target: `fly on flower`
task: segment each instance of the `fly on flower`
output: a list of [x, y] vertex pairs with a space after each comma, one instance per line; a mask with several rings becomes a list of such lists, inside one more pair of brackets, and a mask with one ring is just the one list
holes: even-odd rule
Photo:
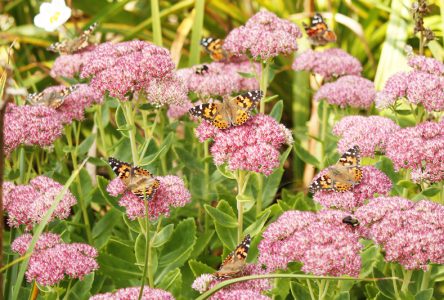
[[47, 51], [58, 52], [62, 55], [67, 54], [71, 54], [83, 49], [89, 45], [88, 39], [96, 28], [98, 24], [97, 21], [90, 26], [79, 36], [72, 39], [68, 39], [61, 42], [54, 43], [47, 48]]
[[214, 275], [216, 279], [221, 279], [232, 278], [240, 275], [246, 264], [246, 260], [251, 241], [250, 235], [246, 235], [242, 242], [228, 255], [222, 263], [218, 271], [215, 272]]
[[26, 99], [31, 105], [36, 106], [47, 106], [56, 109], [60, 107], [64, 102], [67, 96], [69, 95], [79, 87], [75, 84], [74, 86], [66, 87], [59, 91], [45, 92], [45, 91], [38, 93], [29, 94]]
[[347, 216], [343, 218], [342, 222], [345, 224], [349, 225], [353, 227], [355, 227], [359, 226], [359, 221], [355, 218], [354, 218], [351, 216]]
[[195, 67], [195, 74], [199, 75], [203, 75], [209, 71], [209, 67], [206, 65], [205, 64]]
[[154, 177], [150, 172], [137, 166], [133, 166], [128, 163], [120, 161], [112, 157], [109, 158], [109, 163], [111, 167], [115, 173], [122, 181], [126, 185], [127, 189], [135, 195], [142, 200], [150, 200], [154, 195], [156, 191], [160, 185], [160, 181]]
[[222, 39], [218, 39], [211, 37], [207, 37], [209, 38], [202, 38], [200, 42], [200, 44], [204, 47], [205, 51], [209, 54], [212, 60], [217, 61], [226, 60], [229, 56], [227, 52], [222, 48], [224, 42]]
[[316, 13], [312, 19], [310, 25], [303, 23], [304, 28], [310, 40], [313, 45], [319, 45], [321, 46], [331, 42], [336, 42], [336, 36], [334, 32], [328, 29], [328, 27], [323, 18], [319, 13]]
[[348, 191], [361, 182], [363, 174], [360, 164], [360, 150], [358, 146], [354, 146], [345, 152], [339, 160], [334, 166], [329, 167], [326, 174], [321, 176], [312, 182], [309, 188], [309, 192], [314, 193], [321, 190], [333, 190], [337, 192], [343, 192]]
[[190, 114], [208, 121], [214, 126], [219, 129], [226, 129], [232, 126], [236, 126], [244, 124], [251, 116], [251, 112], [258, 104], [263, 96], [263, 92], [259, 90], [254, 90], [222, 102], [202, 104], [194, 107], [189, 110]]

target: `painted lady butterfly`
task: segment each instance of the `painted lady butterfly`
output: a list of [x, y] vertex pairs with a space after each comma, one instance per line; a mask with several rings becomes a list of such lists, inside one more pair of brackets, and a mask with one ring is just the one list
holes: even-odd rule
[[74, 53], [88, 46], [89, 45], [88, 40], [92, 33], [99, 23], [95, 22], [79, 36], [73, 39], [69, 39], [54, 43], [47, 48], [48, 51], [59, 52], [61, 55]]
[[263, 95], [263, 92], [259, 90], [254, 90], [222, 102], [210, 103], [202, 104], [194, 107], [189, 110], [191, 115], [202, 118], [212, 123], [217, 128], [222, 129], [226, 129], [232, 126], [236, 126], [244, 124], [251, 116], [251, 112], [257, 105], [260, 101]]
[[111, 167], [115, 173], [123, 182], [126, 186], [128, 190], [142, 200], [150, 200], [154, 195], [160, 184], [159, 180], [154, 178], [152, 174], [148, 171], [137, 166], [133, 166], [128, 163], [120, 161], [112, 157], [109, 158], [109, 163]]
[[200, 42], [200, 43], [204, 48], [209, 55], [210, 55], [211, 59], [215, 61], [219, 61], [228, 59], [229, 56], [227, 52], [222, 48], [224, 42], [222, 39], [218, 39], [211, 37], [207, 37], [209, 38], [202, 38]]
[[318, 12], [317, 12], [311, 20], [311, 24], [307, 25], [303, 23], [304, 28], [310, 40], [313, 45], [318, 45], [322, 46], [330, 42], [336, 42], [336, 36], [334, 32], [328, 29], [328, 27], [323, 18]]
[[214, 275], [216, 279], [223, 279], [232, 278], [240, 275], [242, 271], [246, 264], [246, 260], [248, 253], [251, 241], [250, 235], [246, 235], [242, 242], [228, 255], [222, 263], [218, 271], [215, 272]]
[[343, 218], [342, 222], [348, 225], [352, 225], [350, 226], [355, 227], [359, 226], [359, 221], [355, 218], [354, 218], [351, 216], [347, 216]]
[[195, 67], [194, 72], [195, 70], [195, 74], [200, 75], [204, 75], [204, 74], [209, 72], [209, 67], [206, 65], [205, 64]]
[[358, 146], [354, 146], [345, 152], [336, 164], [328, 169], [326, 174], [321, 176], [312, 182], [309, 188], [310, 193], [314, 193], [321, 190], [333, 190], [337, 192], [342, 192], [349, 191], [354, 186], [360, 183], [363, 175], [360, 165], [360, 150]]
[[69, 95], [79, 87], [75, 84], [74, 86], [66, 87], [60, 91], [46, 92], [45, 91], [38, 93], [28, 94], [27, 99], [26, 99], [31, 105], [36, 106], [47, 106], [56, 109], [60, 107], [64, 102], [67, 96]]

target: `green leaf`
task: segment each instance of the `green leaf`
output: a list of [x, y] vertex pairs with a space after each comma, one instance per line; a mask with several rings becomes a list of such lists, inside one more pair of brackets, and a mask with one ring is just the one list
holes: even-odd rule
[[156, 286], [156, 288], [159, 288], [170, 292], [176, 297], [178, 297], [181, 293], [182, 285], [182, 274], [179, 268], [175, 268], [166, 274], [163, 278]]
[[350, 300], [350, 293], [347, 291], [343, 291], [341, 292], [333, 299], [338, 300]]
[[196, 243], [191, 256], [189, 257], [192, 258], [197, 258], [207, 247], [213, 236], [215, 232], [215, 231], [212, 230], [210, 231], [205, 232], [199, 236]]
[[97, 176], [97, 183], [100, 191], [103, 197], [107, 203], [109, 205], [115, 209], [119, 211], [124, 213], [125, 209], [119, 205], [118, 204], [118, 199], [119, 198], [110, 196], [108, 192], [107, 191], [107, 186], [110, 182], [108, 180], [101, 176]]
[[247, 78], [255, 78], [256, 76], [256, 74], [252, 73], [238, 72], [240, 71], [236, 72], [242, 77]]
[[370, 275], [377, 264], [380, 257], [379, 249], [377, 246], [373, 245], [365, 249], [361, 254], [362, 264], [360, 276], [363, 277], [367, 277]]
[[104, 216], [95, 223], [93, 227], [92, 234], [94, 240], [94, 244], [96, 248], [101, 249], [107, 243], [111, 236], [114, 227], [120, 220], [121, 212], [111, 208]]
[[204, 207], [206, 211], [211, 217], [215, 223], [219, 224], [221, 226], [231, 228], [236, 228], [237, 226], [237, 222], [236, 218], [227, 213], [223, 212], [222, 209], [215, 208], [209, 205], [204, 205]]
[[316, 167], [317, 168], [319, 168], [320, 164], [320, 162], [312, 155], [299, 144], [301, 143], [295, 142], [293, 145], [295, 151], [297, 156], [303, 161]]
[[426, 195], [424, 196], [430, 197], [434, 196], [441, 192], [441, 189], [436, 187], [430, 187], [426, 189], [421, 192], [421, 194]]
[[102, 253], [98, 258], [98, 262], [100, 266], [99, 271], [104, 274], [108, 276], [117, 280], [139, 280], [142, 275], [142, 272], [140, 272], [139, 268], [132, 264], [129, 264], [128, 261], [119, 258], [113, 255], [106, 254]]
[[415, 300], [431, 300], [433, 296], [434, 290], [433, 288], [428, 288], [430, 289], [426, 289], [419, 292], [415, 295]]
[[96, 136], [96, 134], [90, 134], [87, 138], [82, 141], [78, 147], [77, 152], [78, 154], [82, 155], [87, 153], [93, 144], [95, 140]]
[[292, 281], [290, 285], [291, 292], [293, 296], [293, 298], [298, 300], [307, 299], [311, 299], [311, 297], [308, 288], [305, 286], [300, 284], [300, 283]]
[[[237, 244], [237, 226], [233, 228], [234, 227], [228, 227], [221, 225], [217, 222], [214, 222], [215, 226], [216, 232], [219, 238], [224, 245], [225, 248], [229, 249], [233, 249]], [[220, 200], [217, 206], [217, 210], [228, 215], [233, 219], [235, 219], [236, 215], [231, 207], [226, 200]]]
[[217, 170], [225, 177], [231, 179], [236, 179], [235, 175], [229, 170], [227, 164], [223, 164], [221, 165], [216, 165]]
[[195, 277], [197, 277], [203, 274], [207, 274], [205, 273], [211, 274], [215, 272], [215, 269], [203, 263], [196, 260], [190, 260], [188, 263]]
[[155, 234], [151, 243], [152, 243], [152, 247], [156, 248], [161, 246], [165, 244], [171, 237], [172, 233], [173, 235], [174, 225], [172, 224], [168, 224], [170, 225], [165, 226], [161, 231]]
[[[393, 299], [395, 298], [395, 294], [393, 284], [394, 283], [390, 280], [378, 280], [377, 282], [376, 280], [376, 285], [379, 291], [386, 297]], [[373, 277], [377, 278], [381, 278], [385, 277], [383, 273], [382, 273], [377, 269], [373, 269]]]
[[[137, 265], [139, 266], [140, 270], [143, 270], [145, 262], [145, 256], [147, 253], [146, 244], [146, 240], [144, 234], [139, 234], [137, 238], [136, 237], [135, 249], [135, 253]], [[150, 251], [151, 259], [151, 264], [147, 266], [149, 267], [151, 273], [153, 274], [156, 272], [158, 265], [158, 261], [157, 250], [153, 248], [151, 248], [151, 253]]]
[[254, 223], [253, 223], [244, 230], [244, 235], [249, 234], [254, 237], [255, 236], [260, 233], [271, 212], [270, 210], [265, 210], [267, 211], [263, 211]]
[[69, 291], [67, 295], [65, 295], [66, 299], [70, 299], [79, 300], [87, 299], [91, 296], [90, 292], [94, 279], [94, 273], [87, 274], [82, 280], [78, 280], [72, 287]]
[[120, 105], [116, 108], [115, 119], [117, 126], [118, 130], [120, 131], [122, 135], [129, 138], [129, 133], [127, 132], [129, 129], [123, 110], [122, 106]]
[[176, 227], [171, 238], [164, 246], [159, 256], [158, 270], [155, 277], [157, 282], [160, 282], [165, 274], [174, 269], [183, 265], [188, 259], [194, 247], [196, 240], [196, 226], [193, 218], [189, 218], [180, 222]]
[[409, 180], [401, 180], [397, 182], [397, 185], [404, 188], [411, 189], [416, 189], [417, 187], [417, 185]]
[[277, 122], [280, 122], [282, 115], [283, 109], [284, 107], [283, 100], [279, 100], [273, 107], [270, 113], [270, 116], [274, 118]]

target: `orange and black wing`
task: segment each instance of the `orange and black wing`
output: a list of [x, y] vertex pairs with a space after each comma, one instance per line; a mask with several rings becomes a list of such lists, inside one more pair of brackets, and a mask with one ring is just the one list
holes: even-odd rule
[[352, 176], [354, 185], [355, 184], [359, 184], [362, 179], [363, 175], [362, 167], [361, 169], [360, 162], [361, 158], [360, 157], [360, 150], [359, 146], [356, 145], [346, 151], [341, 157], [338, 162], [338, 165], [340, 165], [344, 167], [347, 167], [348, 171]]
[[230, 123], [222, 114], [222, 108], [220, 103], [207, 103], [205, 104], [201, 104], [190, 109], [189, 111], [191, 115], [201, 118], [210, 122], [214, 126], [219, 129], [226, 129], [230, 127]]
[[248, 253], [251, 241], [250, 235], [246, 235], [242, 242], [225, 258], [220, 267], [218, 271], [213, 274], [218, 279], [232, 278], [242, 272], [244, 266], [245, 266]]
[[232, 117], [234, 121], [232, 121], [235, 126], [244, 124], [251, 116], [250, 113], [258, 104], [263, 96], [263, 92], [259, 90], [254, 90], [240, 95], [230, 100], [235, 105], [236, 109], [236, 114]]
[[204, 48], [206, 51], [214, 61], [220, 61], [226, 59], [227, 59], [227, 55], [226, 51], [222, 48], [224, 41], [221, 39], [219, 39], [211, 37], [206, 37], [208, 38], [202, 38], [200, 43]]
[[132, 165], [128, 163], [119, 160], [112, 157], [109, 157], [108, 161], [112, 169], [117, 176], [124, 181], [130, 178], [130, 177], [132, 173]]
[[309, 188], [309, 192], [313, 194], [321, 190], [333, 190], [333, 182], [329, 175], [327, 174], [326, 174], [319, 177], [312, 182]]

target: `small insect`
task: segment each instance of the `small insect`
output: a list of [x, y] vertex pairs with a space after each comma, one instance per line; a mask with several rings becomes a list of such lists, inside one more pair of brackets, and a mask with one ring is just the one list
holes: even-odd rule
[[206, 51], [210, 56], [212, 60], [217, 61], [225, 60], [229, 58], [229, 56], [227, 52], [222, 48], [224, 41], [221, 39], [217, 39], [212, 37], [208, 37], [206, 38], [202, 38], [200, 42], [200, 43], [204, 48]]
[[310, 25], [305, 24], [303, 23], [304, 28], [310, 40], [313, 45], [319, 45], [321, 46], [331, 42], [336, 42], [336, 36], [334, 32], [328, 29], [328, 27], [323, 18], [319, 13], [316, 13], [312, 19]]
[[259, 90], [253, 90], [225, 101], [221, 102], [208, 103], [199, 105], [192, 108], [189, 111], [191, 115], [202, 118], [212, 123], [213, 126], [220, 129], [226, 129], [232, 126], [236, 126], [244, 124], [251, 116], [251, 112], [257, 105], [260, 101], [263, 95], [263, 92]]
[[360, 165], [360, 150], [358, 146], [354, 146], [345, 152], [336, 164], [328, 168], [327, 174], [321, 176], [312, 182], [309, 188], [309, 192], [314, 193], [321, 190], [333, 190], [337, 192], [343, 192], [348, 191], [356, 185], [360, 183], [363, 175], [361, 166]]
[[66, 87], [59, 91], [45, 92], [45, 91], [38, 93], [33, 93], [28, 95], [26, 99], [32, 106], [47, 106], [56, 109], [60, 107], [64, 102], [67, 96], [69, 95], [79, 87], [75, 84], [74, 86]]
[[206, 64], [195, 67], [195, 74], [201, 75], [205, 75], [204, 74], [209, 72], [209, 68]]
[[160, 184], [159, 180], [154, 178], [152, 174], [148, 171], [144, 169], [116, 159], [112, 157], [109, 158], [109, 163], [111, 167], [115, 173], [123, 182], [126, 186], [128, 190], [142, 200], [150, 200], [154, 195]]
[[232, 278], [240, 275], [244, 268], [246, 264], [246, 260], [248, 253], [251, 241], [250, 235], [246, 235], [242, 242], [228, 255], [222, 263], [218, 271], [215, 272], [214, 275], [217, 279], [223, 279]]
[[351, 216], [347, 216], [343, 218], [342, 222], [348, 225], [352, 225], [350, 226], [355, 227], [359, 226], [359, 221], [355, 218], [354, 218]]
[[69, 39], [54, 43], [47, 48], [48, 51], [58, 52], [62, 55], [74, 53], [88, 46], [89, 45], [88, 40], [91, 35], [99, 23], [95, 22], [79, 36], [73, 39]]

